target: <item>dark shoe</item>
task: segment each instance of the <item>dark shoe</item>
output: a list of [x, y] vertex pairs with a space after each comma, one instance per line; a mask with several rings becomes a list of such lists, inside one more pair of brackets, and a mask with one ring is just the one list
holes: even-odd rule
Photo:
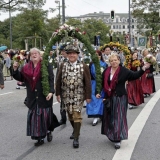
[[47, 132], [47, 141], [50, 142], [52, 141], [53, 135], [52, 137], [52, 133], [51, 130], [48, 134]]
[[147, 96], [150, 96], [150, 94], [147, 94]]
[[143, 95], [145, 99], [147, 96], [147, 94], [146, 94]]
[[115, 143], [115, 149], [120, 149], [120, 143]]
[[20, 87], [16, 87], [16, 89], [20, 89]]
[[75, 148], [79, 148], [79, 142], [77, 138], [75, 140], [74, 138], [73, 144], [74, 149]]
[[70, 139], [74, 139], [74, 131], [70, 137]]
[[86, 108], [86, 106], [83, 106], [83, 108]]
[[65, 124], [66, 124], [66, 121], [62, 119], [59, 121], [59, 123], [60, 125]]
[[35, 144], [35, 146], [39, 146], [43, 144], [44, 144], [44, 140], [42, 139], [40, 140], [38, 140]]
[[24, 101], [24, 104], [27, 105], [27, 101]]

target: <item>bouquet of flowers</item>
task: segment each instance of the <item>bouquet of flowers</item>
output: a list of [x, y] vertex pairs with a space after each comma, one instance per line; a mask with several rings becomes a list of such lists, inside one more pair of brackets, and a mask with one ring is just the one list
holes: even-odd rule
[[135, 67], [140, 67], [141, 64], [139, 60], [136, 60], [132, 62], [132, 66]]
[[156, 58], [150, 54], [149, 54], [144, 58], [144, 62], [150, 63], [151, 65], [155, 65], [156, 63]]
[[24, 63], [24, 59], [19, 55], [15, 55], [13, 58], [13, 61], [18, 62], [19, 65], [22, 65]]

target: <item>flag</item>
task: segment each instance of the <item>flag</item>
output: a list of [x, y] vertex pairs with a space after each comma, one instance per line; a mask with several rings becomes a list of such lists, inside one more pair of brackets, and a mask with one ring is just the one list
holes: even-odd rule
[[138, 46], [140, 46], [145, 47], [146, 45], [147, 40], [146, 37], [139, 37], [138, 40]]

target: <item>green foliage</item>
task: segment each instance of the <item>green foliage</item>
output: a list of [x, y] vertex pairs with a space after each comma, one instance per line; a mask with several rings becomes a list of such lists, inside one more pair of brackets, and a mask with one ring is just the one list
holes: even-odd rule
[[96, 88], [99, 94], [102, 88], [102, 76], [101, 74], [99, 60], [95, 53], [95, 51], [92, 47], [87, 37], [79, 33], [78, 31], [74, 30], [68, 31], [66, 35], [66, 31], [68, 30], [63, 30], [62, 29], [61, 34], [56, 34], [51, 40], [48, 44], [46, 48], [44, 55], [43, 53], [42, 70], [42, 80], [43, 90], [43, 94], [46, 95], [49, 93], [49, 85], [47, 72], [48, 58], [48, 54], [51, 49], [52, 45], [56, 43], [56, 42], [60, 42], [65, 36], [72, 36], [70, 37], [76, 38], [84, 44], [88, 51], [91, 55], [92, 60], [95, 65], [96, 69], [96, 80], [97, 84]]
[[100, 41], [101, 45], [105, 44], [105, 43], [109, 42], [109, 38], [106, 36], [109, 31], [109, 27], [107, 27], [105, 23], [101, 20], [92, 19], [88, 19], [82, 22], [79, 20], [74, 19], [70, 18], [67, 23], [67, 24], [78, 28], [82, 28], [80, 29], [86, 32], [90, 42], [92, 43], [90, 44], [94, 44], [94, 35], [95, 37], [98, 33], [100, 36]]
[[109, 38], [106, 37], [107, 33], [109, 33], [109, 27], [107, 27], [105, 23], [101, 20], [91, 19], [86, 20], [84, 21], [82, 27], [83, 25], [82, 29], [85, 31], [86, 31], [87, 34], [91, 43], [94, 44], [94, 36], [96, 35], [100, 35], [100, 42], [101, 44], [99, 45], [102, 45], [108, 42], [109, 42]]
[[132, 5], [133, 11], [132, 13], [135, 18], [137, 18], [138, 23], [138, 27], [141, 32], [141, 29], [145, 28], [147, 29], [151, 29], [152, 33], [154, 34], [158, 33], [157, 32], [160, 28], [160, 20], [159, 15], [160, 1], [158, 0], [133, 0]]

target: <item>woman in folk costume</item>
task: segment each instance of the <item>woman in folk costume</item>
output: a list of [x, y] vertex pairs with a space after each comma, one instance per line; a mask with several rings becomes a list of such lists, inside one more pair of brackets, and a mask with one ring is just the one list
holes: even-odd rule
[[[102, 118], [101, 117], [103, 113], [103, 92], [104, 94], [103, 90], [101, 94], [102, 97], [99, 99], [96, 98], [96, 75], [95, 66], [93, 62], [91, 62], [89, 66], [91, 78], [92, 94], [91, 102], [86, 105], [86, 112], [88, 116], [88, 118], [94, 118], [93, 121], [92, 125], [95, 126], [96, 126], [98, 122], [98, 118]], [[106, 68], [108, 66], [104, 61], [102, 57], [102, 53], [101, 52], [97, 50], [96, 53], [99, 58], [101, 70], [102, 73]]]
[[[36, 48], [34, 48], [30, 50], [30, 62], [24, 66], [22, 67], [21, 71], [18, 70], [18, 66], [19, 66], [18, 62], [14, 62], [13, 67], [14, 71], [13, 73], [13, 77], [17, 80], [23, 82], [25, 82], [27, 91], [27, 107], [29, 108], [28, 112], [27, 121], [27, 136], [31, 136], [31, 139], [36, 140], [35, 146], [38, 146], [43, 144], [44, 143], [44, 139], [47, 134], [47, 138], [48, 142], [52, 141], [52, 132], [57, 125], [58, 127], [58, 121], [53, 113], [52, 106], [53, 102], [54, 86], [54, 79], [53, 68], [51, 64], [48, 64], [48, 72], [49, 76], [48, 77], [49, 87], [49, 92], [47, 96], [44, 96], [43, 91], [42, 83], [41, 62], [41, 58], [40, 51]], [[55, 121], [53, 120], [55, 117]]]
[[[127, 93], [125, 88], [125, 84], [127, 80], [134, 80], [139, 78], [145, 72], [143, 71], [151, 65], [147, 63], [139, 71], [133, 72], [122, 66], [120, 66], [120, 59], [118, 55], [119, 54], [113, 54], [109, 57], [109, 61], [111, 66], [106, 69], [103, 73], [103, 87], [106, 94], [106, 101], [108, 101], [107, 105], [104, 105], [104, 109], [103, 113], [102, 122], [101, 134], [103, 134], [107, 136], [109, 140], [115, 143], [115, 149], [119, 149], [121, 141], [127, 139], [128, 137], [127, 113], [128, 103], [128, 98]], [[100, 97], [99, 93], [96, 97]], [[110, 111], [108, 106], [109, 105], [110, 107]]]
[[[141, 84], [143, 92], [143, 93], [145, 97], [150, 96], [150, 94], [154, 93], [156, 91], [155, 89], [154, 74], [153, 76], [154, 69], [152, 64], [145, 72], [141, 78]], [[148, 49], [144, 49], [142, 52], [144, 64], [146, 63], [146, 59], [148, 56], [152, 57], [154, 57], [150, 55], [148, 51]]]
[[[137, 80], [129, 81], [128, 80], [127, 88], [128, 98], [128, 102], [130, 105], [129, 104], [129, 109], [131, 109], [134, 107], [131, 105], [138, 106], [143, 103], [144, 103], [144, 100], [143, 93], [141, 85], [141, 80], [139, 79], [135, 79]], [[133, 72], [140, 70], [141, 64], [141, 63], [138, 59], [138, 54], [137, 52], [133, 52], [132, 57], [131, 66], [130, 70], [135, 71]]]
[[4, 61], [3, 72], [4, 80], [6, 80], [6, 77], [10, 77], [11, 76], [10, 71], [11, 64], [11, 60], [8, 53], [6, 52], [5, 51], [4, 57]]

